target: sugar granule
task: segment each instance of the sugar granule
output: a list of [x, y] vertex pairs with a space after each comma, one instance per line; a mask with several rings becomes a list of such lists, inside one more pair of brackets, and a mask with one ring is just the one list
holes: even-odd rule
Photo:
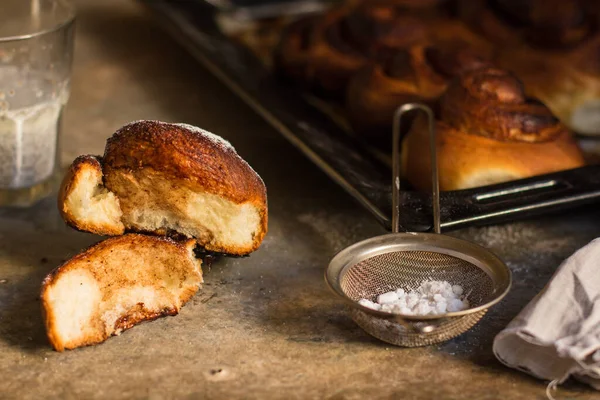
[[374, 310], [397, 314], [410, 315], [438, 315], [450, 312], [462, 311], [468, 309], [470, 305], [466, 297], [461, 297], [464, 291], [461, 285], [452, 285], [446, 281], [432, 281], [423, 281], [420, 286], [414, 291], [406, 291], [401, 288], [381, 294], [377, 296], [376, 302], [364, 298], [358, 301], [362, 306], [370, 308]]

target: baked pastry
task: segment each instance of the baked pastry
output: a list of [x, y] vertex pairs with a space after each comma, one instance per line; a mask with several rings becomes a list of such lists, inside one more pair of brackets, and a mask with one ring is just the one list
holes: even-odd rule
[[524, 81], [528, 94], [541, 100], [567, 125], [576, 132], [590, 134], [600, 134], [600, 59], [597, 55], [600, 48], [600, 33], [597, 29], [597, 18], [591, 10], [587, 10], [583, 1], [545, 0], [504, 0], [474, 1], [468, 0], [461, 9], [463, 17], [467, 19], [472, 27], [496, 44], [499, 48], [497, 64], [516, 73], [518, 77]]
[[195, 239], [199, 245], [210, 251], [234, 255], [244, 255], [258, 249], [267, 231], [267, 201], [264, 183], [255, 171], [237, 154], [232, 146], [221, 138], [193, 126], [152, 121], [140, 121], [123, 126], [108, 140], [103, 157], [82, 156], [76, 159], [63, 179], [58, 202], [61, 213], [66, 222], [77, 229], [102, 235], [118, 235], [128, 232], [145, 232], [160, 235], [171, 235]]
[[463, 42], [440, 43], [436, 45], [415, 45], [405, 50], [399, 50], [383, 62], [365, 67], [353, 77], [348, 87], [346, 102], [347, 114], [354, 130], [371, 140], [388, 148], [391, 143], [391, 127], [394, 114], [398, 107], [408, 102], [419, 102], [429, 104], [432, 108], [445, 91], [449, 82], [458, 75], [470, 70], [490, 66], [489, 55]]
[[413, 15], [405, 9], [391, 6], [362, 5], [356, 8], [343, 7], [334, 9], [319, 17], [309, 17], [291, 24], [284, 34], [275, 54], [276, 64], [283, 74], [316, 90], [322, 95], [333, 97], [343, 96], [348, 81], [355, 72], [371, 60], [377, 60], [391, 49], [402, 48], [425, 39], [427, 35], [426, 24], [435, 17], [428, 18]]
[[[528, 95], [538, 98], [543, 101], [564, 124], [577, 133], [592, 135], [600, 135], [600, 76], [597, 71], [600, 71], [600, 60], [587, 56], [592, 52], [584, 51], [571, 52], [570, 60], [573, 64], [550, 62], [550, 58], [538, 53], [532, 53], [524, 49], [512, 51], [507, 50], [503, 51], [504, 57], [500, 59], [499, 64], [505, 68], [512, 71], [523, 80], [527, 88]], [[600, 51], [600, 40], [595, 43], [588, 43], [585, 47], [596, 47], [595, 52]]]
[[200, 262], [194, 255], [195, 240], [179, 242], [166, 238], [130, 234], [103, 241], [77, 255], [50, 273], [42, 284], [41, 300], [47, 335], [52, 346], [58, 351], [99, 343], [141, 322], [169, 315], [176, 315], [180, 309], [197, 291], [202, 281]]
[[[440, 189], [445, 191], [471, 188], [584, 166], [582, 153], [569, 130], [555, 118], [549, 109], [538, 101], [526, 98], [522, 83], [508, 71], [492, 68], [483, 68], [466, 73], [450, 85], [440, 104], [440, 116], [436, 123], [437, 135], [436, 139], [440, 182]], [[417, 189], [430, 191], [431, 177], [428, 130], [424, 119], [419, 118], [403, 141], [402, 151], [403, 175]]]

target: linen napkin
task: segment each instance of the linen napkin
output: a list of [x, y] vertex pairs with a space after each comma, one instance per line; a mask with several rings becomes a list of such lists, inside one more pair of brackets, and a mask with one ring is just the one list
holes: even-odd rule
[[508, 326], [495, 337], [493, 351], [498, 360], [508, 366], [522, 371], [539, 378], [560, 383], [572, 376], [600, 390], [600, 237], [579, 250], [562, 263], [544, 289], [512, 320]]

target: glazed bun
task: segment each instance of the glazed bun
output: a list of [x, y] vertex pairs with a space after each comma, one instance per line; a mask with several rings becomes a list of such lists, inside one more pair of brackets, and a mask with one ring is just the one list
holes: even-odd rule
[[248, 254], [259, 247], [267, 231], [267, 201], [265, 185], [256, 172], [240, 157], [229, 143], [217, 136], [193, 126], [152, 121], [140, 121], [123, 126], [108, 140], [103, 158], [83, 156], [75, 161], [64, 179], [59, 196], [59, 208], [66, 222], [78, 229], [102, 235], [118, 235], [130, 231], [179, 236], [195, 239], [199, 245], [210, 251], [236, 255]]
[[472, 1], [463, 1], [461, 14], [477, 32], [481, 33], [498, 47], [497, 65], [513, 72], [525, 83], [528, 95], [538, 98], [546, 104], [559, 119], [571, 129], [579, 133], [590, 134], [600, 134], [600, 59], [598, 55], [600, 48], [600, 33], [597, 28], [598, 24], [597, 7], [593, 7], [581, 0], [508, 0]]
[[[527, 98], [521, 82], [509, 72], [494, 68], [484, 68], [468, 72], [452, 83], [441, 101], [439, 119], [436, 123], [438, 164], [440, 173], [440, 189], [444, 191], [466, 189], [584, 166], [583, 156], [572, 135], [542, 103]], [[427, 127], [423, 119], [419, 118], [403, 141], [403, 175], [416, 189], [429, 190], [431, 182], [431, 175]]]
[[302, 19], [290, 25], [283, 35], [275, 54], [275, 64], [282, 74], [327, 97], [343, 97], [348, 81], [361, 67], [388, 54], [390, 50], [407, 47], [408, 45], [422, 41], [427, 37], [427, 19], [417, 17], [395, 7], [387, 6], [361, 5], [355, 8], [342, 7], [334, 9], [321, 16]]

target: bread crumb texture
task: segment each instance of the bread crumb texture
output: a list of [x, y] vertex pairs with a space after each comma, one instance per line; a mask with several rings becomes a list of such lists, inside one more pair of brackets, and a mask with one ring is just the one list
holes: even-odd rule
[[103, 241], [77, 255], [49, 274], [43, 282], [41, 297], [46, 329], [51, 344], [58, 351], [102, 342], [111, 336], [116, 335], [140, 322], [178, 313], [183, 304], [195, 294], [202, 282], [201, 262], [194, 255], [195, 241], [177, 242], [167, 238], [132, 234], [128, 234]]

